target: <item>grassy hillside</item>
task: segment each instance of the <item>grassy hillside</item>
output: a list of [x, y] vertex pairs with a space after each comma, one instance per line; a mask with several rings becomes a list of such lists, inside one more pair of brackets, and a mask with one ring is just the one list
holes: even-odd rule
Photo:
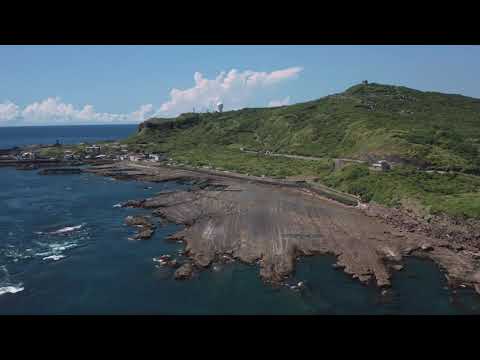
[[[127, 140], [132, 146], [153, 151], [167, 152], [176, 159], [198, 165], [210, 165], [251, 173], [277, 176], [312, 175], [320, 177], [322, 181], [338, 188], [364, 196], [365, 200], [373, 200], [390, 205], [397, 205], [410, 198], [416, 198], [429, 212], [442, 211], [468, 216], [480, 216], [477, 178], [458, 174], [454, 180], [444, 175], [423, 173], [422, 176], [432, 176], [434, 180], [420, 177], [414, 168], [447, 170], [480, 175], [480, 100], [458, 95], [424, 92], [404, 87], [375, 84], [359, 84], [341, 93], [304, 103], [274, 108], [245, 109], [221, 113], [183, 114], [175, 119], [152, 119], [140, 125], [138, 134]], [[389, 173], [382, 174], [369, 172], [368, 168], [356, 165], [334, 173], [330, 159], [336, 157], [369, 160], [388, 159], [404, 165]], [[266, 150], [281, 153], [322, 157], [326, 160], [317, 162], [265, 157], [239, 152], [240, 147], [257, 150]], [[439, 183], [428, 190], [420, 187], [433, 183]], [[356, 179], [351, 178], [348, 172], [358, 173]], [[446, 196], [442, 204], [434, 199]], [[452, 188], [446, 192], [447, 183], [453, 183]], [[471, 200], [474, 205], [464, 207]]]
[[237, 148], [241, 147], [285, 153], [326, 157], [348, 157], [361, 159], [378, 158], [391, 158], [440, 169], [453, 169], [475, 173], [480, 167], [478, 152], [480, 145], [480, 100], [462, 96], [420, 91], [402, 87], [373, 84], [352, 86], [344, 92], [314, 101], [276, 108], [245, 109], [221, 113], [197, 114], [183, 114], [177, 119], [175, 127], [159, 132], [152, 131], [155, 127], [171, 123], [172, 119], [153, 119], [149, 121], [150, 128], [144, 126], [137, 140], [142, 138], [163, 142], [163, 148], [168, 150], [177, 146], [190, 147], [215, 144]]

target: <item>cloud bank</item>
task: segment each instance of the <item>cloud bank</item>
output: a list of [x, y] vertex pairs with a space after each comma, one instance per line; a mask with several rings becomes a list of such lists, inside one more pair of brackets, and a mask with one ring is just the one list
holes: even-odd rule
[[[92, 105], [88, 104], [78, 108], [71, 104], [63, 102], [60, 97], [49, 97], [45, 99], [28, 105], [22, 108], [11, 101], [0, 102], [0, 126], [15, 125], [74, 124], [138, 123], [154, 115], [159, 116], [175, 116], [181, 113], [188, 112], [195, 108], [199, 112], [215, 109], [219, 101], [224, 103], [226, 109], [238, 109], [246, 106], [254, 96], [260, 95], [270, 88], [285, 81], [296, 78], [303, 69], [299, 67], [291, 67], [270, 72], [240, 71], [235, 69], [220, 72], [214, 79], [208, 79], [199, 72], [194, 72], [194, 86], [183, 90], [174, 88], [170, 92], [170, 98], [155, 109], [154, 105], [148, 104], [141, 105], [138, 109], [130, 113], [107, 113], [97, 112]], [[289, 104], [291, 98], [287, 97], [281, 100], [272, 100], [267, 106], [279, 106]]]
[[147, 104], [143, 105], [137, 110], [133, 112], [124, 114], [106, 113], [97, 112], [92, 105], [85, 105], [82, 109], [77, 109], [71, 104], [64, 103], [59, 97], [50, 97], [42, 101], [33, 103], [28, 105], [22, 109], [15, 104], [9, 101], [0, 104], [0, 124], [5, 123], [13, 123], [33, 125], [34, 124], [70, 124], [93, 123], [134, 123], [142, 121], [153, 113], [154, 108], [152, 104]]
[[15, 119], [19, 114], [19, 107], [13, 103], [9, 101], [7, 101], [3, 103], [0, 103], [0, 122], [2, 121], [6, 121]]
[[290, 79], [296, 78], [303, 69], [300, 67], [292, 67], [271, 72], [257, 72], [248, 70], [243, 72], [233, 69], [227, 72], [223, 71], [215, 79], [207, 79], [199, 72], [195, 72], [194, 77], [195, 85], [190, 88], [182, 90], [173, 88], [170, 93], [170, 100], [161, 104], [158, 114], [171, 115], [176, 115], [183, 112], [190, 112], [194, 107], [200, 111], [208, 109], [213, 109], [216, 103], [221, 101], [225, 104], [226, 108], [233, 109], [239, 108], [246, 105], [249, 99], [260, 91]]

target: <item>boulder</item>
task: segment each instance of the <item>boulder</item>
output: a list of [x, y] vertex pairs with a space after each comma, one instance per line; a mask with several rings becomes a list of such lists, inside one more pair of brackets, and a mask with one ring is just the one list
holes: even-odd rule
[[193, 266], [191, 263], [187, 262], [179, 267], [175, 272], [174, 276], [176, 280], [180, 280], [187, 279], [191, 278], [191, 277], [193, 273]]
[[138, 233], [138, 234], [134, 236], [135, 239], [139, 240], [150, 239], [154, 232], [154, 230], [150, 228], [146, 228]]
[[122, 204], [122, 207], [126, 207], [139, 208], [143, 206], [144, 200], [140, 201], [141, 200], [130, 200]]
[[153, 223], [146, 217], [142, 216], [127, 216], [125, 219], [125, 223], [130, 226], [141, 226], [149, 228], [153, 228], [155, 227]]

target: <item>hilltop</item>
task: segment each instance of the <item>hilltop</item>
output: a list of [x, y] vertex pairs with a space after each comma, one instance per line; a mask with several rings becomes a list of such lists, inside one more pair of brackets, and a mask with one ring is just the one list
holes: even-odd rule
[[[420, 91], [398, 86], [382, 85], [373, 83], [355, 85], [342, 93], [329, 96], [313, 101], [275, 108], [245, 109], [221, 113], [183, 114], [176, 119], [151, 119], [140, 125], [139, 137], [158, 137], [159, 141], [169, 142], [174, 139], [184, 146], [217, 144], [237, 148], [242, 147], [275, 152], [322, 157], [347, 157], [357, 159], [372, 159], [389, 158], [427, 167], [475, 172], [480, 166], [478, 151], [480, 144], [480, 100], [464, 96]], [[151, 133], [158, 128], [162, 133]]]
[[[480, 100], [460, 95], [421, 91], [400, 86], [362, 83], [351, 87], [343, 92], [307, 102], [274, 108], [250, 108], [220, 113], [186, 113], [174, 119], [154, 118], [140, 124], [138, 133], [126, 141], [134, 148], [165, 152], [178, 161], [195, 165], [217, 167], [250, 174], [283, 177], [300, 175], [317, 177], [317, 181], [360, 196], [365, 201], [372, 201], [391, 206], [410, 204], [427, 212], [445, 212], [455, 216], [480, 217], [480, 179], [476, 175], [480, 175]], [[372, 174], [367, 165], [355, 164], [336, 171], [331, 163], [333, 158], [345, 158], [372, 161], [387, 159], [398, 165], [392, 172]], [[259, 151], [310, 156], [324, 159], [317, 161], [269, 157], [242, 153], [241, 148]], [[423, 170], [452, 171], [447, 174], [427, 173]]]

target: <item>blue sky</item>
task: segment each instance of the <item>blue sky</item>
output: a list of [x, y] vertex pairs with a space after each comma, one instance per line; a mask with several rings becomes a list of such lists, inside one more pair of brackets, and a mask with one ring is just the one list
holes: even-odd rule
[[[173, 116], [185, 111], [212, 109], [218, 101], [225, 103], [225, 110], [246, 107], [259, 107], [300, 102], [339, 92], [365, 79], [374, 82], [407, 86], [418, 89], [462, 94], [480, 98], [480, 46], [0, 46], [0, 126], [99, 123], [136, 123], [152, 115]], [[171, 89], [178, 89], [173, 95]]]

